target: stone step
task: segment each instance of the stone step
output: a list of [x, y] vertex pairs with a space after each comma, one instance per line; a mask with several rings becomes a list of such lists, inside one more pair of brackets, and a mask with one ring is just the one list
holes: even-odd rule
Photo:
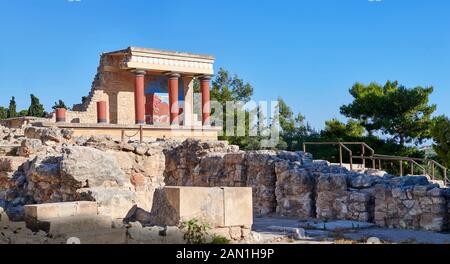
[[53, 236], [60, 235], [64, 235], [72, 233], [89, 231], [93, 232], [98, 230], [111, 229], [112, 227], [112, 219], [108, 216], [103, 216], [97, 215], [95, 216], [75, 216], [55, 218], [45, 220], [27, 221], [27, 227], [35, 232], [40, 230], [44, 231]]
[[78, 238], [82, 244], [126, 244], [126, 229], [124, 228], [118, 229], [114, 228], [109, 228], [107, 229], [102, 229], [91, 231], [78, 232], [65, 234], [67, 238]]
[[96, 216], [98, 213], [98, 206], [96, 202], [79, 201], [77, 202], [55, 203], [42, 204], [34, 205], [28, 205], [24, 207], [25, 213], [25, 218], [31, 220], [43, 220], [56, 218], [78, 216]]

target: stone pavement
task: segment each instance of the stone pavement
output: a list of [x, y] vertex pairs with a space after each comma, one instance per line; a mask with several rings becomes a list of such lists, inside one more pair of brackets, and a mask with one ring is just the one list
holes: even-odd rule
[[[268, 240], [289, 241], [289, 243], [307, 244], [316, 243], [329, 243], [338, 240], [351, 240], [362, 243], [366, 242], [368, 238], [375, 237], [379, 238], [384, 243], [402, 243], [413, 244], [417, 243], [432, 244], [450, 244], [450, 233], [441, 233], [417, 230], [395, 229], [379, 228], [370, 223], [365, 223], [350, 221], [333, 221], [323, 222], [319, 220], [301, 221], [291, 218], [276, 218], [264, 217], [254, 219], [253, 231], [259, 233], [263, 239]], [[302, 229], [303, 227], [306, 236], [302, 239], [298, 240], [285, 240], [291, 235], [289, 229]], [[285, 227], [284, 231], [278, 228], [273, 227]]]

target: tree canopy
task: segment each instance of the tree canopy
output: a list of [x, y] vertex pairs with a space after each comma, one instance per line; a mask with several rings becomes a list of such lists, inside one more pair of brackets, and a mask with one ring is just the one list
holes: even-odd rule
[[346, 124], [342, 122], [335, 118], [332, 119], [325, 122], [325, 127], [321, 134], [323, 137], [333, 139], [343, 140], [347, 137], [363, 137], [364, 132], [365, 130], [363, 126], [357, 121], [353, 120], [349, 120]]
[[220, 68], [215, 78], [212, 83], [211, 95], [211, 99], [222, 103], [226, 103], [228, 101], [240, 101], [246, 103], [250, 101], [253, 94], [253, 87], [249, 83], [245, 83], [243, 79], [236, 75], [236, 74], [232, 76], [226, 69]]
[[344, 116], [358, 120], [366, 129], [370, 135], [375, 131], [379, 130], [384, 134], [392, 135], [401, 145], [412, 142], [419, 143], [430, 137], [429, 128], [431, 124], [431, 116], [436, 109], [436, 105], [429, 105], [429, 96], [433, 91], [433, 87], [417, 87], [409, 89], [403, 86], [399, 85], [397, 81], [394, 82], [388, 81], [384, 86], [374, 83], [367, 85], [357, 83], [349, 90], [354, 99], [352, 103], [341, 107], [341, 112]]
[[[224, 136], [221, 137], [221, 140], [227, 140], [234, 144], [239, 145], [244, 148], [248, 148], [250, 138], [249, 133], [249, 128], [251, 122], [249, 112], [245, 109], [244, 104], [250, 101], [253, 94], [253, 87], [238, 76], [236, 75], [232, 75], [225, 69], [221, 68], [212, 82], [211, 95], [211, 100], [219, 102], [223, 108], [223, 128]], [[233, 120], [236, 125], [239, 114], [240, 115], [245, 117], [245, 136], [238, 135], [237, 127], [234, 128], [234, 135], [229, 135], [227, 125], [227, 119]], [[243, 103], [234, 105], [236, 108], [232, 113], [230, 108], [227, 112], [227, 102], [241, 102]], [[198, 89], [198, 85], [193, 85]]]
[[431, 128], [431, 134], [433, 138], [434, 142], [433, 148], [435, 151], [439, 159], [445, 167], [450, 167], [450, 119], [447, 117], [442, 115], [433, 119], [433, 124]]
[[277, 147], [277, 148], [281, 149], [296, 150], [300, 149], [300, 145], [304, 139], [310, 135], [315, 134], [315, 132], [308, 123], [305, 124], [306, 117], [299, 113], [295, 114], [289, 106], [285, 102], [281, 97], [278, 98], [279, 112], [279, 118], [281, 130], [281, 135], [280, 142]]
[[69, 109], [65, 104], [63, 100], [59, 99], [61, 100], [58, 100], [58, 102], [55, 102], [53, 107], [52, 105], [52, 109], [55, 110], [59, 108], [68, 109]]
[[44, 107], [40, 102], [38, 98], [32, 94], [30, 95], [31, 101], [31, 102], [30, 106], [28, 110], [28, 114], [29, 116], [38, 117], [45, 117], [46, 115], [46, 113]]
[[13, 96], [10, 101], [9, 106], [7, 112], [7, 118], [12, 118], [17, 116], [17, 111], [16, 107], [17, 108], [16, 104], [15, 97]]
[[0, 106], [0, 119], [6, 119], [8, 115], [8, 110], [4, 107]]

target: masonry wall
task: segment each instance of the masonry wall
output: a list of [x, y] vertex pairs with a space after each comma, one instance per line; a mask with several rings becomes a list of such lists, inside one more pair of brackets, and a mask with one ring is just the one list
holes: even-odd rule
[[166, 152], [165, 184], [169, 185], [225, 187], [230, 186], [253, 187], [253, 209], [255, 215], [263, 216], [272, 215], [294, 217], [304, 220], [315, 218], [326, 220], [351, 220], [375, 223], [381, 227], [420, 229], [435, 231], [449, 230], [449, 223], [450, 193], [448, 188], [443, 188], [429, 181], [425, 176], [399, 177], [388, 175], [381, 177], [356, 173], [340, 167], [331, 165], [325, 161], [313, 161], [311, 154], [300, 152], [279, 152], [267, 151], [243, 152], [228, 146], [210, 145], [188, 140], [178, 147]]

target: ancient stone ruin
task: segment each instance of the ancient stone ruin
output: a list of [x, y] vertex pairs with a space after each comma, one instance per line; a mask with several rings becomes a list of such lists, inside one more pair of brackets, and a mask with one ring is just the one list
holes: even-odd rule
[[[181, 221], [183, 209], [174, 205], [179, 193], [163, 186], [214, 187], [219, 198], [205, 194], [210, 200], [225, 199], [228, 187], [251, 188], [252, 193], [240, 200], [251, 202], [253, 213], [256, 217], [271, 216], [291, 217], [301, 220], [315, 219], [332, 220], [351, 220], [374, 223], [381, 227], [445, 231], [449, 229], [450, 195], [449, 189], [429, 181], [426, 176], [398, 177], [392, 175], [376, 176], [352, 172], [324, 161], [315, 161], [310, 154], [302, 152], [270, 151], [242, 151], [237, 147], [221, 141], [203, 141], [191, 139], [185, 140], [146, 138], [143, 143], [132, 141], [123, 143], [108, 136], [74, 137], [70, 130], [29, 126], [16, 130], [0, 127], [0, 145], [6, 146], [0, 159], [0, 212], [2, 224], [6, 221], [24, 221], [31, 213], [26, 213], [26, 205], [84, 201], [95, 203], [95, 217], [108, 216], [113, 223], [152, 226], [147, 232], [165, 233], [163, 225], [176, 226], [179, 221], [168, 223], [175, 213]], [[240, 229], [227, 229], [225, 233], [235, 239], [243, 239], [250, 235], [251, 222], [238, 220], [234, 226]], [[212, 202], [198, 207], [209, 208], [199, 214], [213, 216], [215, 210], [227, 210], [212, 206]], [[179, 211], [163, 210], [168, 204]], [[143, 235], [130, 228], [135, 237]], [[248, 220], [248, 214], [241, 217]]]

